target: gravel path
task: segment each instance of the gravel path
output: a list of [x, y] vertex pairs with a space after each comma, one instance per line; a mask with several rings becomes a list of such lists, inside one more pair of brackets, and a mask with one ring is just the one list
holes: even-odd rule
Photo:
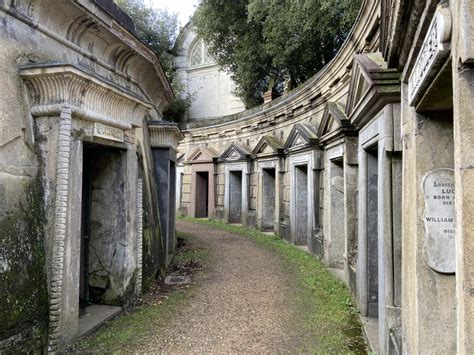
[[200, 285], [188, 303], [180, 309], [170, 322], [151, 340], [143, 345], [139, 352], [186, 353], [243, 353], [294, 353], [300, 344], [292, 316], [291, 301], [292, 279], [279, 259], [271, 253], [248, 239], [225, 231], [217, 230], [205, 225], [182, 221], [177, 221], [177, 229], [182, 232], [194, 235], [198, 241], [209, 248], [212, 260], [198, 281]]

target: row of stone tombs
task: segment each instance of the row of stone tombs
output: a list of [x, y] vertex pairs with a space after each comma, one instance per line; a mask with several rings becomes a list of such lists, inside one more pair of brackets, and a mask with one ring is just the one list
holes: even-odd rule
[[[400, 305], [401, 265], [401, 189], [402, 164], [401, 145], [393, 143], [401, 139], [393, 136], [388, 141], [384, 126], [393, 124], [395, 110], [391, 107], [382, 111], [358, 132], [347, 124], [343, 125], [337, 120], [338, 131], [345, 130], [343, 134], [334, 135], [334, 126], [328, 133], [331, 115], [324, 119], [319, 132], [310, 124], [295, 124], [284, 146], [271, 136], [263, 136], [252, 151], [243, 144], [233, 142], [219, 157], [210, 147], [198, 147], [185, 159], [184, 155], [178, 159], [177, 202], [181, 213], [198, 218], [209, 217], [277, 233], [290, 242], [299, 245], [305, 245], [331, 268], [339, 269], [354, 292], [366, 298], [360, 305], [362, 314], [377, 317], [379, 292], [378, 287], [379, 248], [389, 248], [394, 258], [388, 271], [394, 275], [391, 302], [396, 307]], [[454, 272], [453, 258], [439, 259], [439, 248], [450, 244], [437, 240], [428, 251], [428, 265], [436, 271], [448, 274]], [[453, 175], [451, 169], [438, 169], [424, 178], [425, 184], [431, 186], [434, 180], [452, 185]], [[438, 201], [446, 205], [446, 199], [454, 200], [454, 190], [444, 193], [445, 199]], [[321, 140], [329, 136], [335, 139], [322, 147]], [[442, 209], [454, 215], [452, 203]], [[361, 271], [364, 275], [364, 282], [355, 281]], [[443, 195], [442, 191], [426, 191], [426, 194]], [[190, 178], [186, 190], [185, 167]], [[385, 214], [393, 217], [389, 220], [384, 218]], [[393, 152], [389, 155], [382, 153], [388, 150]]]

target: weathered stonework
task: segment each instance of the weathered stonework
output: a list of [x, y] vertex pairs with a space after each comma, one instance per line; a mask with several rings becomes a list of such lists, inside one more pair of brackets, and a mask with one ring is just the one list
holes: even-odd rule
[[[473, 220], [468, 212], [471, 199], [470, 168], [473, 162], [472, 131], [472, 50], [474, 46], [471, 20], [474, 9], [469, 1], [452, 2], [374, 1], [363, 1], [359, 17], [341, 50], [323, 70], [298, 88], [261, 106], [233, 115], [189, 123], [179, 150], [187, 156], [197, 147], [204, 145], [218, 154], [235, 143], [253, 148], [251, 159], [247, 159], [249, 179], [248, 212], [256, 212], [256, 227], [265, 230], [272, 229], [265, 213], [273, 215], [278, 224], [274, 231], [288, 241], [304, 245], [349, 284], [363, 316], [372, 317], [378, 324], [378, 348], [371, 349], [381, 354], [450, 353], [466, 354], [473, 351], [472, 276], [472, 244], [469, 238]], [[434, 222], [425, 229], [425, 210], [432, 211], [425, 203], [426, 191], [420, 187], [424, 177], [435, 171], [450, 171], [454, 168], [452, 191], [441, 194], [452, 203], [446, 213], [434, 218], [449, 218], [447, 222]], [[223, 195], [232, 178], [220, 164], [216, 169], [216, 218], [230, 220], [233, 212]], [[182, 202], [194, 199], [183, 190]], [[279, 151], [278, 142], [285, 142], [284, 151]]]
[[[0, 211], [0, 226], [9, 221], [8, 215], [18, 215], [17, 225], [34, 224], [28, 215], [20, 216], [27, 188], [35, 181], [41, 196], [44, 219], [41, 226], [35, 226], [35, 235], [23, 235], [27, 260], [23, 261], [16, 257], [3, 261], [0, 283], [10, 284], [9, 271], [22, 262], [29, 273], [18, 273], [18, 288], [0, 286], [7, 294], [7, 299], [21, 298], [31, 280], [31, 301], [38, 305], [32, 312], [29, 326], [22, 318], [9, 320], [10, 329], [0, 330], [1, 344], [12, 344], [18, 351], [35, 336], [36, 346], [27, 350], [54, 352], [61, 351], [79, 335], [79, 309], [90, 302], [123, 306], [137, 293], [141, 292], [143, 277], [149, 275], [149, 270], [143, 271], [143, 260], [151, 258], [154, 278], [164, 264], [158, 219], [159, 209], [153, 196], [157, 195], [150, 142], [145, 122], [151, 119], [158, 120], [174, 96], [155, 54], [135, 38], [133, 23], [112, 1], [96, 1], [30, 0], [0, 2], [1, 37], [0, 112], [2, 119], [0, 134], [0, 193], [2, 200]], [[47, 280], [42, 281], [31, 271], [32, 267], [43, 270]], [[43, 289], [49, 291], [49, 308], [44, 305], [41, 295]], [[0, 245], [11, 238], [3, 228], [0, 234]], [[43, 234], [41, 249], [37, 244], [36, 237]], [[53, 10], [62, 16], [50, 16]], [[4, 342], [3, 337], [18, 340]], [[43, 338], [49, 339], [47, 344], [40, 343]], [[39, 334], [44, 327], [48, 334]]]

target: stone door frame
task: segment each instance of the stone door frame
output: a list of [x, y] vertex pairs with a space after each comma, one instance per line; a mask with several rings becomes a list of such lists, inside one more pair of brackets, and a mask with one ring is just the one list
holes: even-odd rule
[[[390, 330], [399, 327], [400, 305], [394, 303], [397, 296], [396, 291], [401, 285], [396, 286], [398, 278], [394, 275], [395, 269], [399, 270], [399, 265], [402, 261], [397, 259], [397, 250], [401, 248], [400, 221], [396, 216], [401, 213], [401, 202], [396, 198], [401, 195], [401, 184], [393, 183], [401, 173], [401, 156], [396, 158], [392, 153], [401, 151], [400, 134], [397, 129], [400, 117], [399, 104], [387, 104], [360, 130], [358, 144], [358, 159], [359, 163], [358, 178], [359, 199], [358, 204], [358, 251], [356, 283], [358, 305], [362, 315], [367, 317], [368, 307], [367, 267], [368, 263], [367, 246], [367, 168], [368, 150], [377, 146], [377, 192], [377, 236], [378, 270], [378, 317], [379, 343], [380, 349], [388, 349]], [[400, 203], [398, 207], [394, 207], [394, 203]]]
[[309, 151], [290, 155], [289, 160], [290, 182], [290, 234], [290, 238], [293, 243], [296, 241], [296, 227], [295, 223], [296, 215], [296, 186], [294, 182], [296, 174], [296, 168], [303, 165], [307, 166], [308, 175], [307, 179], [308, 207], [307, 244], [308, 246], [314, 227], [314, 168], [313, 159], [314, 161], [313, 151]]
[[278, 226], [280, 218], [280, 198], [281, 194], [280, 189], [280, 166], [278, 157], [271, 157], [273, 158], [261, 159], [263, 160], [257, 159], [256, 161], [258, 168], [257, 172], [258, 172], [257, 200], [257, 226], [260, 230], [262, 228], [263, 210], [263, 169], [275, 169], [275, 205], [274, 228], [275, 233], [278, 229]]
[[[347, 253], [347, 240], [344, 230], [341, 236], [343, 240], [337, 240], [337, 243], [342, 243], [335, 253], [338, 253], [337, 257], [334, 257], [333, 251], [328, 250], [336, 243], [333, 239], [332, 231], [335, 224], [341, 224], [341, 219], [333, 217], [332, 200], [334, 189], [335, 189], [332, 183], [332, 178], [334, 166], [332, 166], [339, 162], [341, 166], [343, 183], [343, 189], [345, 190], [345, 172], [344, 143], [343, 140], [325, 149], [327, 162], [326, 171], [327, 171], [325, 179], [328, 192], [325, 197], [325, 202], [326, 227], [323, 231], [324, 235], [324, 240], [325, 253], [324, 258], [327, 265], [332, 268], [342, 268], [346, 262], [347, 258], [346, 251]], [[344, 228], [346, 217], [344, 208], [342, 208], [343, 218], [342, 218]], [[345, 191], [342, 200], [345, 205]]]
[[191, 192], [190, 211], [189, 215], [192, 217], [196, 217], [196, 174], [199, 172], [208, 172], [209, 179], [208, 184], [208, 218], [213, 219], [215, 212], [215, 163], [190, 163], [191, 167], [191, 177], [192, 181], [191, 186]]
[[[58, 134], [57, 151], [49, 154], [55, 154], [56, 172], [49, 178], [56, 183], [54, 187], [56, 196], [48, 224], [54, 226], [53, 235], [49, 237], [52, 248], [52, 254], [47, 262], [50, 266], [50, 301], [49, 317], [50, 321], [49, 338], [49, 351], [60, 348], [76, 338], [79, 327], [79, 284], [80, 262], [78, 256], [80, 251], [82, 208], [82, 190], [84, 143], [91, 143], [100, 147], [121, 149], [123, 154], [124, 172], [123, 180], [126, 187], [123, 203], [134, 207], [125, 207], [126, 239], [132, 241], [132, 253], [128, 254], [135, 266], [136, 276], [135, 292], [139, 293], [141, 289], [142, 259], [141, 238], [137, 238], [142, 233], [142, 180], [138, 178], [137, 154], [134, 144], [127, 142], [119, 142], [95, 136], [95, 120], [93, 115], [76, 114], [76, 110], [67, 105], [59, 107], [49, 107], [50, 111], [41, 110], [41, 120], [59, 120], [56, 132], [50, 131]], [[110, 120], [108, 125], [124, 131], [134, 129], [129, 124]], [[47, 139], [54, 140], [54, 135]], [[37, 116], [34, 110], [32, 115]]]
[[241, 222], [245, 227], [246, 223], [249, 209], [249, 171], [248, 162], [244, 161], [245, 162], [236, 162], [230, 163], [226, 162], [224, 167], [225, 171], [224, 199], [224, 221], [229, 222], [230, 200], [230, 171], [242, 171], [242, 191]]

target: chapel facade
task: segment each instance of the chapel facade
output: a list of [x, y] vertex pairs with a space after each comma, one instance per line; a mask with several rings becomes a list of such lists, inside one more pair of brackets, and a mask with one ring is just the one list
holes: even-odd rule
[[177, 55], [174, 60], [176, 72], [176, 77], [183, 90], [181, 94], [183, 97], [190, 96], [191, 100], [191, 104], [186, 114], [186, 121], [194, 121], [209, 118], [214, 118], [234, 114], [245, 110], [245, 106], [242, 100], [235, 95], [235, 84], [230, 75], [220, 67], [212, 56], [208, 51], [208, 47], [205, 41], [196, 34], [192, 21], [189, 21], [181, 30], [175, 44]]

